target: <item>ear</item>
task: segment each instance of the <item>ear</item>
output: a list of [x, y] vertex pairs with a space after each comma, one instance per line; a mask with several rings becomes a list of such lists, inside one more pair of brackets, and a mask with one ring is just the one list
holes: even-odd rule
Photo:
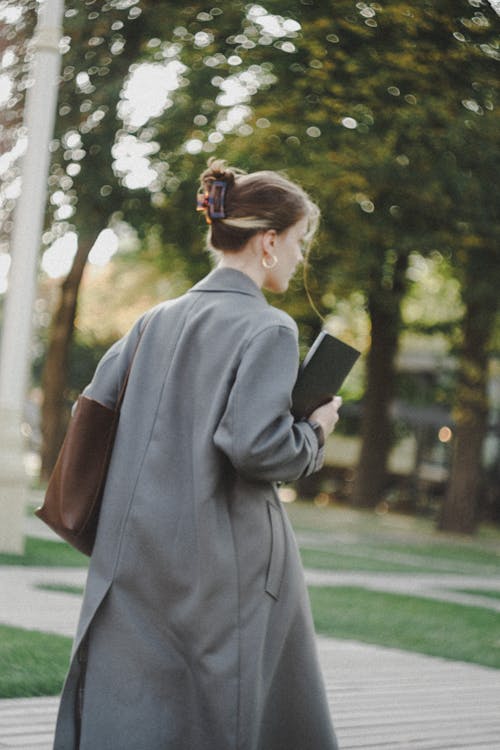
[[270, 229], [263, 232], [262, 239], [262, 245], [264, 252], [273, 253], [275, 246], [276, 241], [277, 233], [275, 229]]

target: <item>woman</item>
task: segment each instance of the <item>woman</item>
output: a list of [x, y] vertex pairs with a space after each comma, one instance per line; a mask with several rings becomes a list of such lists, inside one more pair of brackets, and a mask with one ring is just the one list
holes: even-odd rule
[[61, 701], [54, 748], [60, 750], [275, 750], [330, 750], [336, 746], [316, 653], [314, 632], [299, 556], [291, 527], [277, 496], [275, 484], [309, 474], [322, 466], [322, 443], [337, 422], [340, 398], [318, 408], [307, 421], [295, 422], [290, 412], [290, 397], [298, 367], [297, 329], [290, 317], [268, 304], [261, 290], [285, 291], [317, 224], [318, 210], [300, 188], [276, 173], [264, 171], [246, 175], [215, 161], [203, 175], [199, 206], [209, 222], [209, 246], [219, 255], [216, 269], [180, 298], [161, 304], [140, 319], [127, 336], [112, 347], [101, 361], [85, 394], [112, 407], [141, 334], [122, 409], [72, 659]]

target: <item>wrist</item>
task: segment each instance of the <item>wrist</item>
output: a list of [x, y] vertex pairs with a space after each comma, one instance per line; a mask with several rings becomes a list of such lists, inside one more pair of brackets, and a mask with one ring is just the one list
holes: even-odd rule
[[307, 419], [306, 422], [310, 425], [314, 432], [316, 436], [318, 441], [318, 445], [320, 449], [324, 446], [325, 442], [325, 434], [324, 430], [322, 426], [319, 422], [315, 420]]

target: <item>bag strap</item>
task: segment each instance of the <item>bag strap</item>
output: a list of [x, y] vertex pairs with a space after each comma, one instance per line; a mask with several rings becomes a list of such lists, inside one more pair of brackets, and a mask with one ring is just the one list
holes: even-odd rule
[[120, 412], [122, 403], [124, 398], [129, 379], [133, 364], [140, 342], [153, 313], [152, 312], [146, 317], [146, 321], [141, 331], [140, 332], [132, 354], [131, 360], [127, 369], [123, 383], [120, 390], [118, 398], [116, 403], [115, 410], [118, 414]]

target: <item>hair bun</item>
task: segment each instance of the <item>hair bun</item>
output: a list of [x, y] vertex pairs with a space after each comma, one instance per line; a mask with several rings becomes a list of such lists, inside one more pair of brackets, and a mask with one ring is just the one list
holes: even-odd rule
[[244, 174], [243, 171], [229, 166], [225, 160], [213, 157], [208, 160], [208, 168], [202, 174], [200, 179], [202, 189], [209, 192], [212, 184], [216, 180], [222, 180], [226, 182], [228, 187], [233, 185], [238, 174]]
[[200, 187], [197, 198], [197, 210], [204, 212], [207, 223], [211, 224], [214, 219], [225, 219], [227, 215], [226, 210], [226, 197], [228, 192], [231, 191], [235, 183], [235, 178], [238, 173], [243, 174], [240, 170], [229, 167], [224, 160], [213, 157], [208, 161], [208, 169], [203, 172], [200, 178]]

